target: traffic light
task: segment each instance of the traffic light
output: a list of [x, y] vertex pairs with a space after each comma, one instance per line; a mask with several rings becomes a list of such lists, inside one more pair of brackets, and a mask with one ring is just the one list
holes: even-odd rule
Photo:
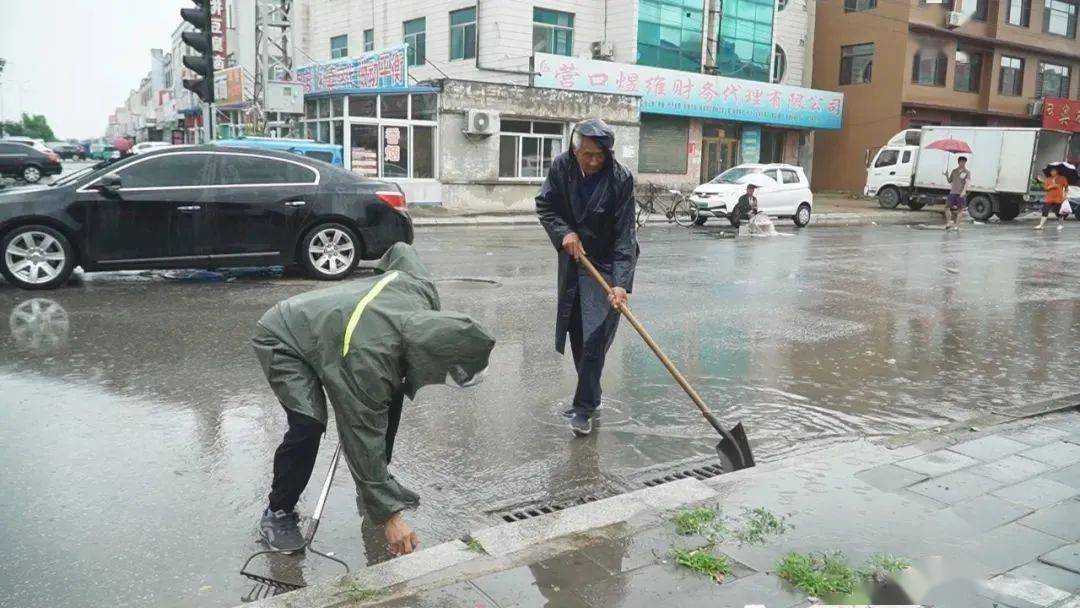
[[183, 79], [183, 87], [195, 93], [204, 103], [214, 103], [214, 35], [212, 31], [211, 2], [221, 2], [221, 0], [193, 0], [198, 8], [184, 8], [180, 11], [182, 19], [194, 26], [194, 30], [182, 32], [181, 36], [184, 43], [198, 53], [198, 55], [184, 55], [182, 59], [183, 65], [198, 74], [201, 78]]

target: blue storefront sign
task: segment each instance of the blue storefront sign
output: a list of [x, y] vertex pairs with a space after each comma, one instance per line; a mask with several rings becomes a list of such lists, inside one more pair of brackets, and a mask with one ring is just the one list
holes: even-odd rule
[[344, 58], [324, 63], [307, 65], [297, 69], [297, 80], [303, 87], [305, 96], [312, 95], [336, 93], [361, 93], [398, 91], [408, 88], [408, 69], [406, 57], [406, 45], [402, 44], [378, 51], [368, 52], [354, 58]]
[[541, 87], [640, 96], [640, 112], [747, 122], [802, 128], [837, 129], [841, 128], [843, 93], [730, 78], [690, 72], [538, 53], [534, 56], [534, 86]]

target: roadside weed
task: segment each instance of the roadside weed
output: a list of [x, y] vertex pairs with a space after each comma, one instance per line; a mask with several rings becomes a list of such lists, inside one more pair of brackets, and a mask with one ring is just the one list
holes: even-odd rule
[[743, 544], [763, 544], [769, 537], [781, 535], [792, 527], [787, 521], [787, 516], [778, 516], [762, 507], [743, 510], [749, 518], [743, 526], [736, 530], [735, 537]]
[[853, 592], [859, 580], [858, 574], [846, 562], [841, 553], [828, 554], [822, 553], [801, 554], [796, 552], [789, 552], [776, 564], [776, 574], [790, 582], [803, 591], [815, 597], [821, 597], [825, 594], [848, 594]]
[[345, 597], [354, 602], [362, 602], [373, 598], [377, 595], [376, 591], [364, 587], [355, 581], [346, 586], [344, 592]]
[[465, 543], [468, 550], [479, 554], [485, 554], [487, 553], [480, 541], [471, 536], [467, 536], [467, 537], [463, 539]]
[[677, 548], [672, 551], [674, 562], [678, 565], [708, 576], [717, 582], [722, 582], [724, 578], [732, 573], [730, 562], [726, 556], [714, 554], [707, 549], [690, 550]]
[[718, 512], [715, 508], [701, 507], [678, 512], [673, 519], [677, 534], [685, 536], [699, 534], [705, 537], [711, 542], [716, 542], [717, 538], [724, 532], [724, 526], [718, 517]]
[[899, 557], [890, 554], [880, 553], [871, 556], [859, 571], [859, 574], [865, 578], [873, 578], [879, 580], [884, 579], [886, 575], [899, 573], [907, 569], [911, 566], [911, 561], [905, 558]]

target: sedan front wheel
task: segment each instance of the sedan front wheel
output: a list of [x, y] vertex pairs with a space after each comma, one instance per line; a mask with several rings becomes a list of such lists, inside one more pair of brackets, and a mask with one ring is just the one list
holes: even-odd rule
[[307, 274], [313, 278], [321, 280], [339, 280], [350, 274], [360, 259], [360, 243], [354, 232], [345, 225], [337, 223], [328, 223], [317, 226], [306, 233], [300, 247], [300, 261]]
[[35, 290], [56, 288], [68, 279], [75, 266], [75, 258], [73, 249], [65, 236], [51, 227], [40, 225], [30, 225], [15, 228], [0, 241], [0, 251], [2, 255], [0, 262], [0, 273], [11, 283], [21, 288]]

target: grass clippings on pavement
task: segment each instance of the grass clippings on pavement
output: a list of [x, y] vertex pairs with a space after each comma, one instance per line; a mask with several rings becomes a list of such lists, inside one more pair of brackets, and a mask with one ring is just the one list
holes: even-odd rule
[[468, 550], [478, 554], [487, 554], [485, 549], [479, 540], [471, 536], [467, 536], [462, 540], [464, 540], [466, 547]]
[[778, 516], [763, 507], [745, 510], [747, 517], [746, 523], [735, 531], [735, 537], [743, 544], [764, 544], [768, 538], [782, 535], [792, 527], [787, 521], [787, 516]]
[[378, 595], [377, 591], [364, 587], [356, 582], [352, 582], [345, 587], [343, 594], [350, 600], [354, 602], [361, 602], [372, 599]]
[[796, 552], [789, 552], [776, 563], [776, 574], [810, 595], [818, 598], [830, 594], [851, 594], [859, 582], [859, 574], [847, 564], [842, 554], [838, 552], [832, 554], [820, 553], [803, 554]]
[[911, 561], [905, 558], [883, 553], [872, 555], [859, 570], [860, 575], [868, 579], [883, 580], [889, 575], [898, 573], [908, 569], [912, 565]]
[[731, 565], [727, 557], [721, 554], [715, 554], [707, 548], [692, 550], [677, 548], [672, 551], [673, 560], [677, 565], [708, 576], [718, 583], [723, 582], [724, 578], [732, 573]]

